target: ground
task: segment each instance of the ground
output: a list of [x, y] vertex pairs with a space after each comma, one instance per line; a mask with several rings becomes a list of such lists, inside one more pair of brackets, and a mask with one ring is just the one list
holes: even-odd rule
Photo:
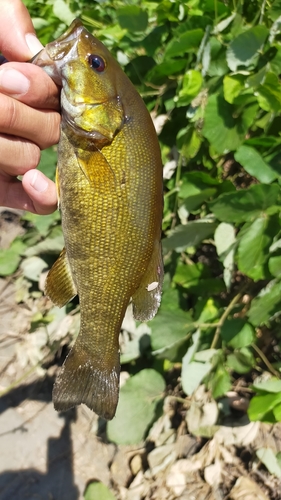
[[[105, 484], [118, 500], [258, 500], [281, 500], [281, 481], [274, 473], [274, 463], [270, 474], [263, 464], [265, 460], [260, 453], [281, 452], [281, 424], [271, 425], [247, 421], [247, 391], [234, 391], [218, 402], [214, 401], [202, 385], [191, 398], [186, 398], [179, 390], [180, 384], [170, 387], [164, 400], [163, 412], [150, 430], [145, 441], [133, 446], [118, 446], [106, 440], [106, 424], [84, 406], [59, 415], [54, 409], [51, 400], [52, 386], [59, 367], [61, 350], [54, 356], [49, 356], [46, 349], [44, 329], [34, 329], [35, 315], [52, 307], [43, 296], [37, 293], [29, 294], [26, 300], [21, 300], [26, 290], [19, 271], [15, 279], [10, 276], [0, 279], [0, 374], [0, 500], [33, 500], [82, 500], [88, 484], [92, 481], [99, 481]], [[17, 218], [5, 211], [2, 215], [0, 231], [2, 249], [17, 235], [21, 234], [21, 226], [14, 223]], [[74, 319], [62, 314], [46, 327], [52, 335], [52, 325], [61, 338], [64, 332], [72, 326], [76, 328]], [[43, 362], [38, 354], [43, 346]], [[223, 420], [218, 418], [224, 405]], [[33, 329], [37, 335], [29, 333]]]

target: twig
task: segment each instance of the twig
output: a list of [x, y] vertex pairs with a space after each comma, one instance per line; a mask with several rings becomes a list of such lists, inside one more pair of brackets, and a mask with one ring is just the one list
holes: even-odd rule
[[262, 360], [267, 367], [270, 372], [275, 376], [279, 378], [280, 378], [280, 373], [276, 370], [275, 370], [273, 366], [262, 351], [261, 352], [260, 348], [253, 343], [251, 345], [254, 350], [255, 350]]
[[229, 304], [222, 315], [216, 329], [211, 346], [209, 347], [212, 349], [216, 348], [216, 345], [218, 341], [220, 335], [221, 329], [225, 321], [233, 308], [241, 298], [244, 293], [246, 288], [247, 288], [247, 284], [244, 284], [244, 285], [239, 293], [235, 296], [234, 297]]

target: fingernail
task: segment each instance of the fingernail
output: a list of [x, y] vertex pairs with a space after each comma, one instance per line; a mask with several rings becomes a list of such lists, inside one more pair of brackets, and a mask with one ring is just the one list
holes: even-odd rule
[[25, 94], [28, 90], [30, 86], [30, 82], [23, 74], [18, 71], [13, 69], [4, 68], [0, 70], [0, 88], [5, 92], [13, 94]]
[[38, 192], [44, 192], [48, 188], [48, 184], [47, 180], [43, 177], [40, 171], [35, 171], [32, 179], [30, 183], [33, 188]]
[[29, 48], [33, 55], [35, 55], [44, 48], [44, 47], [38, 39], [34, 34], [33, 34], [30, 33], [25, 35], [26, 42]]

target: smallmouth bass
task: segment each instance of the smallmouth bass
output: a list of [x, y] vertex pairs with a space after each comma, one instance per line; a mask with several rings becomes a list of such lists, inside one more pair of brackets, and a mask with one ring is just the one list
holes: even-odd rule
[[114, 418], [118, 401], [120, 364], [119, 356], [119, 333], [128, 303], [132, 297], [134, 318], [144, 321], [154, 318], [160, 304], [163, 273], [161, 245], [162, 195], [162, 165], [159, 145], [153, 123], [143, 101], [130, 81], [105, 46], [85, 29], [79, 20], [75, 20], [63, 35], [46, 46], [32, 61], [46, 71], [56, 83], [62, 86], [61, 95], [62, 121], [58, 150], [57, 185], [65, 247], [49, 272], [46, 281], [45, 292], [55, 304], [61, 307], [79, 294], [81, 317], [80, 331], [73, 347], [67, 357], [54, 385], [53, 400], [56, 411], [64, 411], [82, 403], [106, 419]]

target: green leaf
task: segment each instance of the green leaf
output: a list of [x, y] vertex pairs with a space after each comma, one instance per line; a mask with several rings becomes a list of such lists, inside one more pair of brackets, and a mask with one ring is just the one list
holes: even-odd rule
[[236, 240], [235, 235], [235, 231], [234, 227], [230, 224], [222, 222], [217, 228], [215, 232], [214, 237], [216, 248], [218, 256], [223, 256], [229, 252]]
[[275, 257], [271, 257], [268, 262], [268, 267], [271, 274], [275, 277], [279, 277], [281, 274], [281, 256], [273, 256]]
[[33, 213], [27, 212], [26, 212], [22, 218], [24, 220], [31, 222], [34, 227], [36, 228], [40, 235], [41, 236], [46, 237], [49, 232], [51, 227], [58, 221], [60, 220], [60, 215], [59, 211], [56, 210], [56, 211], [50, 214], [42, 216]]
[[253, 384], [253, 388], [257, 391], [263, 391], [271, 393], [281, 393], [281, 380], [276, 378], [277, 377], [271, 377], [270, 379], [256, 383], [255, 381]]
[[116, 500], [116, 498], [104, 484], [99, 482], [95, 482], [91, 483], [87, 486], [86, 491], [84, 495], [84, 500]]
[[212, 364], [208, 362], [203, 363], [201, 362], [193, 361], [187, 365], [185, 362], [185, 358], [183, 358], [182, 372], [181, 377], [182, 387], [184, 392], [190, 397], [198, 387], [203, 380], [210, 372], [212, 368]]
[[271, 474], [275, 475], [276, 477], [281, 478], [281, 469], [277, 459], [276, 456], [271, 448], [261, 448], [256, 451], [257, 456], [262, 463], [263, 463], [270, 473]]
[[271, 72], [267, 72], [265, 79], [262, 84], [258, 87], [257, 91], [258, 95], [258, 100], [260, 107], [266, 111], [274, 112], [276, 113], [280, 112], [281, 108], [281, 95], [280, 84], [278, 76]]
[[166, 81], [168, 76], [181, 72], [185, 67], [187, 63], [183, 60], [179, 59], [179, 60], [166, 59], [161, 63], [156, 65], [148, 72], [146, 76], [147, 80], [155, 84], [160, 84]]
[[179, 92], [179, 96], [174, 98], [177, 106], [184, 106], [188, 105], [199, 92], [201, 88], [203, 81], [202, 75], [199, 71], [191, 69], [185, 73], [182, 83], [182, 87]]
[[176, 36], [167, 44], [165, 54], [165, 58], [170, 57], [181, 56], [185, 53], [189, 51], [194, 51], [194, 49], [198, 48], [203, 37], [204, 33], [202, 29], [193, 29], [195, 30], [190, 30]]
[[252, 326], [248, 323], [241, 319], [231, 319], [226, 321], [223, 325], [221, 331], [221, 337], [224, 342], [228, 345], [232, 347], [237, 349], [248, 346], [254, 341], [255, 337], [254, 330]]
[[230, 104], [224, 99], [222, 95], [211, 95], [208, 100], [205, 112], [205, 119], [202, 133], [209, 141], [217, 153], [223, 154], [236, 149], [240, 144], [243, 139], [246, 132], [247, 128], [243, 122], [243, 119], [236, 115], [234, 106]]
[[120, 390], [120, 396], [115, 418], [107, 424], [107, 435], [109, 440], [119, 444], [136, 444], [140, 442], [144, 439], [145, 435], [153, 421], [155, 417], [156, 407], [158, 402], [163, 396], [165, 388], [165, 381], [159, 373], [152, 369], [144, 369], [129, 379]]
[[148, 16], [147, 12], [136, 5], [128, 5], [117, 9], [117, 17], [120, 27], [129, 31], [134, 32], [142, 32], [146, 30], [148, 23]]
[[61, 226], [55, 226], [51, 231], [48, 237], [35, 245], [28, 247], [25, 252], [25, 255], [29, 257], [45, 253], [50, 254], [59, 254], [64, 246], [64, 240], [62, 232]]
[[278, 177], [278, 175], [264, 160], [257, 150], [251, 147], [245, 145], [241, 145], [237, 150], [234, 156], [237, 162], [239, 162], [250, 175], [257, 178], [261, 182], [266, 184], [270, 183]]
[[244, 66], [248, 67], [258, 55], [258, 52], [262, 47], [268, 35], [268, 29], [263, 25], [259, 25], [253, 27], [237, 36], [234, 40], [232, 40], [227, 50], [226, 56], [228, 65], [231, 71], [237, 71], [238, 66]]
[[194, 324], [191, 315], [179, 309], [175, 309], [172, 311], [161, 309], [154, 319], [149, 324], [151, 331], [151, 342], [152, 350], [160, 356], [157, 357], [166, 358], [172, 361], [180, 359], [180, 353], [183, 343], [187, 341], [189, 332], [194, 329]]
[[173, 277], [173, 282], [187, 289], [191, 288], [199, 284], [200, 279], [209, 278], [210, 276], [210, 271], [208, 267], [201, 263], [196, 263], [198, 264], [191, 263], [188, 265], [180, 263], [176, 267], [175, 273]]
[[219, 364], [215, 372], [211, 378], [209, 382], [209, 385], [212, 391], [213, 398], [217, 398], [222, 396], [230, 389], [231, 385], [231, 380], [229, 372], [226, 369], [223, 365]]
[[248, 315], [250, 322], [255, 326], [260, 326], [266, 323], [276, 314], [280, 314], [281, 310], [281, 282], [276, 282], [275, 284], [272, 280], [267, 287], [262, 290], [258, 296], [253, 299]]
[[272, 242], [272, 239], [266, 232], [268, 225], [268, 219], [263, 217], [256, 219], [247, 229], [241, 238], [238, 248], [238, 266], [241, 272], [242, 272], [256, 281], [260, 279], [264, 279], [265, 277], [264, 265], [268, 257], [269, 248]]
[[189, 159], [194, 158], [197, 154], [200, 148], [202, 141], [202, 137], [194, 127], [188, 126], [187, 128], [181, 129], [177, 135], [177, 142], [178, 148], [185, 159]]
[[42, 259], [36, 256], [32, 256], [23, 260], [21, 264], [21, 268], [23, 272], [23, 274], [27, 279], [38, 282], [43, 270], [47, 270], [48, 266], [46, 262]]
[[226, 363], [229, 368], [234, 371], [238, 373], [243, 374], [249, 372], [255, 365], [255, 361], [254, 357], [252, 353], [247, 347], [244, 347], [239, 350], [233, 353], [228, 355]]
[[[45, 175], [53, 180], [55, 180], [55, 175], [57, 159], [57, 153], [54, 147], [51, 147], [47, 149], [42, 151], [41, 150], [41, 155], [40, 162], [38, 166], [38, 169], [45, 174]], [[72, 19], [73, 21], [73, 16]]]
[[8, 276], [14, 273], [18, 267], [21, 260], [21, 256], [26, 248], [25, 244], [17, 237], [11, 244], [8, 249], [0, 250], [0, 276]]
[[260, 215], [277, 202], [277, 198], [281, 188], [275, 184], [269, 185], [258, 184], [260, 185], [254, 185], [247, 189], [229, 193], [224, 193], [215, 200], [209, 203], [209, 205], [212, 211], [217, 218], [225, 222], [240, 222], [253, 220]]
[[53, 11], [56, 17], [59, 19], [68, 26], [73, 21], [76, 16], [75, 15], [69, 8], [69, 4], [63, 0], [53, 0]]
[[[276, 405], [273, 410], [273, 412], [275, 419], [277, 422], [281, 422], [281, 402], [280, 404]], [[280, 463], [281, 461], [281, 453], [280, 455]], [[281, 463], [279, 464], [280, 466], [281, 468]]]
[[[248, 411], [248, 415], [251, 421], [267, 421], [272, 422], [272, 416], [270, 416], [270, 412], [274, 409], [274, 407], [281, 403], [281, 393], [277, 393], [275, 394], [266, 394], [254, 396], [251, 400], [249, 406]], [[267, 419], [270, 418], [270, 420]]]
[[227, 102], [231, 104], [233, 103], [235, 99], [241, 92], [244, 88], [244, 83], [245, 77], [241, 75], [234, 75], [232, 76], [226, 75], [223, 80], [223, 87], [224, 97]]
[[234, 265], [235, 243], [236, 241], [235, 228], [230, 224], [222, 222], [217, 228], [214, 235], [214, 239], [217, 253], [224, 266], [224, 281], [227, 288], [229, 289], [231, 285], [233, 272], [234, 272]]
[[187, 395], [192, 395], [204, 378], [212, 369], [212, 365], [209, 361], [203, 362], [199, 362], [193, 360], [195, 354], [199, 346], [200, 336], [200, 330], [197, 330], [192, 336], [192, 345], [190, 346], [182, 360], [182, 366], [181, 379], [182, 387], [184, 391]]
[[187, 247], [196, 246], [204, 239], [209, 237], [213, 234], [216, 227], [216, 223], [211, 220], [205, 219], [198, 220], [189, 222], [185, 225], [178, 225], [175, 229], [171, 231], [166, 239], [164, 239], [162, 243], [164, 252], [174, 249], [180, 252]]
[[181, 205], [185, 207], [188, 212], [191, 212], [199, 208], [202, 204], [204, 202], [214, 195], [216, 193], [216, 189], [214, 188], [208, 188], [201, 191], [194, 195], [190, 196], [184, 200], [183, 201]]

